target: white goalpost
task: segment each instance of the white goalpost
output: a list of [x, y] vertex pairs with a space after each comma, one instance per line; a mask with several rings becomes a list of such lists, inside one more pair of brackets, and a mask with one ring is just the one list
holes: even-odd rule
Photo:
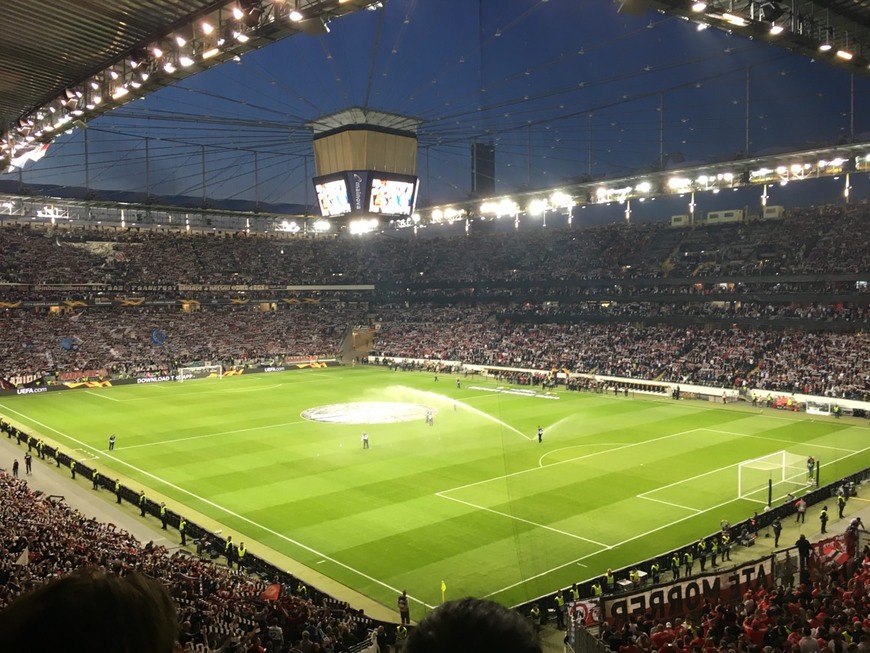
[[806, 466], [806, 457], [783, 450], [762, 457], [745, 461], [738, 464], [738, 477], [737, 482], [738, 498], [759, 502], [768, 505], [769, 501], [774, 502], [786, 497], [788, 493], [806, 486], [808, 474]]
[[203, 365], [183, 367], [177, 368], [176, 379], [179, 382], [209, 378], [215, 378], [219, 379], [223, 378], [223, 368], [220, 363], [215, 365]]

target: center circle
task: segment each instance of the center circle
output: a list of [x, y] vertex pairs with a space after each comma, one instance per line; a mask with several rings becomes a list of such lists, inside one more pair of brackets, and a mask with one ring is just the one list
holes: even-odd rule
[[429, 415], [434, 416], [438, 411], [428, 405], [400, 402], [353, 402], [318, 406], [307, 409], [300, 414], [303, 418], [313, 421], [340, 424], [378, 424], [417, 421], [425, 421]]

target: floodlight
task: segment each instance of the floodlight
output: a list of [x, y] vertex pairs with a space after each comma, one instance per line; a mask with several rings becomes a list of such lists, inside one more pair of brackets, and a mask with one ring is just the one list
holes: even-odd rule
[[179, 59], [179, 63], [184, 67], [188, 67], [192, 65], [193, 65], [194, 61], [193, 59], [187, 56], [181, 56]]
[[550, 204], [557, 207], [568, 208], [574, 206], [575, 202], [571, 196], [561, 191], [555, 191], [550, 198]]
[[833, 40], [833, 28], [826, 28], [822, 39], [819, 46], [820, 51], [826, 52], [832, 49], [831, 41]]
[[774, 36], [781, 34], [784, 30], [784, 28], [780, 25], [773, 24], [770, 29], [769, 33]]
[[213, 57], [219, 54], [220, 51], [219, 48], [213, 48], [208, 50], [207, 50], [202, 53], [202, 58], [205, 60]]
[[853, 54], [851, 52], [844, 50], [839, 50], [835, 53], [837, 57], [847, 61], [851, 60], [853, 58]]
[[722, 14], [722, 19], [731, 24], [740, 27], [744, 27], [748, 25], [747, 21], [743, 17], [733, 14], [727, 12]]
[[531, 215], [535, 216], [540, 215], [545, 212], [548, 208], [548, 204], [546, 200], [538, 199], [533, 199], [527, 207], [527, 212]]
[[707, 6], [706, 2], [699, 1], [692, 4], [692, 11], [698, 13], [702, 12], [706, 10]]

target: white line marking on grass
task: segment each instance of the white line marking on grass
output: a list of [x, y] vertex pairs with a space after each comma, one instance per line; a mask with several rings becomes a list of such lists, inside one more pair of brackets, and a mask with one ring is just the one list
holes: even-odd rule
[[464, 398], [463, 401], [474, 400], [472, 399], [488, 398], [499, 397], [498, 393], [485, 393], [487, 394], [474, 395]]
[[563, 451], [580, 447], [605, 446], [616, 447], [625, 445], [626, 443], [621, 442], [619, 443], [596, 443], [580, 444], [564, 447], [549, 451], [540, 457], [538, 463], [538, 467], [544, 467], [543, 461], [548, 455]]
[[636, 495], [638, 497], [643, 498], [647, 498], [645, 495], [649, 494], [673, 487], [693, 480], [724, 471], [731, 468], [735, 468], [739, 466], [740, 462], [738, 462], [715, 469], [676, 481]]
[[165, 440], [121, 447], [116, 447], [115, 450], [125, 450], [164, 445], [166, 444], [196, 440], [247, 432], [281, 427], [306, 423], [306, 419], [297, 421], [232, 430], [221, 432]]
[[[703, 429], [691, 429], [686, 431], [676, 433], [624, 445], [598, 452], [595, 452], [572, 458], [556, 462], [546, 466], [547, 468], [568, 463], [575, 462], [596, 456], [646, 444], [650, 444], [674, 437], [688, 434]], [[446, 493], [518, 475], [540, 470], [543, 467], [532, 467], [526, 469], [458, 486], [440, 491], [436, 494]]]
[[697, 513], [701, 513], [703, 511], [701, 510], [682, 505], [662, 500], [640, 494], [635, 497], [647, 500], [652, 501], [677, 508], [687, 510]]
[[271, 385], [262, 387], [257, 386], [252, 388], [240, 388], [228, 389], [222, 392], [231, 393], [236, 393], [257, 392], [279, 388], [284, 384], [281, 383]]
[[[696, 514], [691, 514], [655, 528], [623, 540], [613, 546], [614, 549], [641, 538], [671, 527], [689, 519], [694, 518], [701, 514], [710, 512], [740, 500], [739, 498], [734, 498], [702, 510]], [[486, 594], [483, 598], [489, 598], [514, 588], [527, 582], [533, 580], [578, 563], [600, 553], [600, 551], [585, 555], [530, 577], [518, 582]], [[870, 450], [870, 446], [861, 450], [846, 455], [831, 461], [827, 464], [832, 464], [853, 456]]]
[[90, 390], [86, 390], [85, 393], [94, 396], [98, 397], [102, 399], [118, 402], [121, 402], [121, 400], [114, 398], [98, 393], [94, 392]]
[[[263, 387], [259, 386], [239, 388], [215, 389], [192, 391], [187, 392], [179, 391], [172, 395], [173, 398], [177, 397], [194, 396], [217, 394], [225, 395], [240, 394], [254, 392], [258, 392], [275, 389], [285, 384], [279, 383]], [[148, 396], [142, 396], [128, 398], [124, 401], [133, 401], [150, 400], [154, 398]], [[154, 383], [150, 387], [159, 387], [165, 384], [160, 384]]]
[[600, 547], [604, 550], [613, 548], [612, 546], [562, 530], [506, 513], [500, 511], [452, 497], [445, 496], [440, 493], [436, 493], [437, 496], [480, 510], [491, 513], [547, 530], [592, 544]]
[[[124, 461], [111, 454], [104, 454], [108, 458], [164, 485], [180, 493], [184, 494], [226, 514], [287, 542], [336, 565], [368, 581], [398, 594], [402, 591], [321, 552], [268, 527], [262, 525], [249, 518], [166, 480], [154, 474]], [[4, 405], [0, 404], [0, 408], [16, 414], [30, 422], [42, 428], [53, 432], [69, 440], [92, 450], [96, 448], [65, 433], [27, 416], [21, 412], [10, 409]], [[435, 607], [409, 595], [411, 599], [429, 609]]]
[[[748, 434], [728, 431], [704, 428], [702, 430], [710, 432], [738, 436], [748, 438], [752, 438], [795, 445], [795, 446], [809, 444], [805, 442], [796, 442], [792, 440], [763, 436], [754, 434]], [[852, 449], [823, 445], [810, 444], [809, 446], [816, 448], [854, 453], [856, 452]]]

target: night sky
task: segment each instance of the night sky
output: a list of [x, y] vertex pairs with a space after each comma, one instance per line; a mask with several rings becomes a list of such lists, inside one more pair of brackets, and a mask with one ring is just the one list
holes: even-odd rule
[[[586, 177], [618, 176], [651, 168], [663, 154], [680, 165], [742, 157], [746, 142], [746, 80], [749, 75], [750, 153], [757, 154], [829, 144], [867, 131], [868, 82], [855, 77], [854, 116], [850, 113], [850, 74], [781, 49], [654, 12], [639, 16], [623, 16], [611, 0], [385, 0], [383, 10], [359, 12], [331, 22], [328, 34], [294, 36], [131, 103], [90, 123], [88, 132], [89, 176], [84, 174], [83, 130], [61, 137], [41, 162], [27, 165], [22, 181], [152, 193], [157, 196], [184, 195], [278, 203], [313, 203], [313, 151], [306, 121], [356, 105], [420, 118], [418, 172], [421, 182], [419, 205], [463, 200], [470, 192], [470, 143], [491, 142], [496, 144], [497, 193], [552, 186]], [[150, 157], [149, 175], [145, 175], [146, 148]]]

